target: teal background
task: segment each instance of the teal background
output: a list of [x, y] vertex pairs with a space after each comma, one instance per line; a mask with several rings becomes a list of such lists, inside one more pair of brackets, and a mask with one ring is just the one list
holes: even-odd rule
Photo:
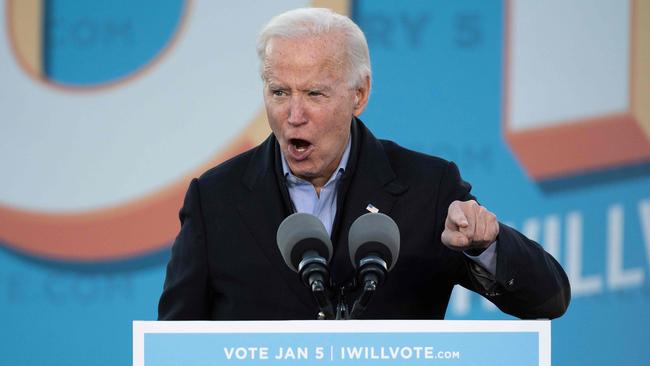
[[[566, 217], [573, 212], [583, 216], [582, 276], [601, 277], [602, 289], [594, 293], [575, 293], [567, 315], [552, 322], [553, 363], [579, 365], [646, 364], [650, 358], [647, 342], [650, 325], [650, 288], [649, 283], [650, 235], [644, 236], [639, 205], [650, 199], [650, 170], [647, 165], [620, 168], [551, 182], [535, 182], [528, 177], [505, 142], [501, 126], [504, 2], [495, 0], [371, 1], [354, 1], [351, 15], [366, 33], [370, 45], [374, 79], [370, 103], [362, 118], [378, 137], [391, 139], [410, 148], [456, 161], [464, 178], [474, 185], [473, 191], [482, 203], [498, 214], [500, 220], [520, 229], [532, 219], [542, 222], [550, 217], [559, 218], [561, 235], [558, 260], [566, 266]], [[10, 365], [123, 365], [131, 363], [131, 320], [154, 320], [168, 254], [168, 249], [125, 261], [94, 263], [71, 263], [27, 256], [0, 244], [0, 309], [4, 317], [0, 340], [0, 363]], [[149, 62], [164, 48], [178, 25], [182, 1], [149, 1], [91, 2], [68, 0], [48, 2], [48, 16], [77, 20], [98, 19], [100, 23], [130, 24], [110, 42], [98, 37], [97, 43], [70, 48], [52, 41], [46, 51], [48, 77], [60, 83], [74, 85], [94, 85], [123, 78]], [[622, 289], [609, 286], [606, 280], [607, 211], [614, 205], [622, 205], [624, 216], [624, 267], [642, 269], [645, 277], [640, 285]], [[485, 307], [479, 297], [471, 296], [468, 308], [457, 312], [452, 302], [446, 316], [450, 319], [509, 319], [506, 315]], [[212, 43], [206, 34], [206, 47], [220, 47]], [[545, 239], [542, 233], [537, 239], [544, 245]]]
[[[464, 179], [472, 183], [474, 194], [502, 220], [521, 230], [525, 221], [531, 218], [543, 220], [550, 215], [559, 216], [562, 227], [558, 260], [566, 266], [565, 219], [570, 212], [579, 212], [583, 218], [583, 276], [602, 276], [603, 290], [593, 295], [574, 294], [569, 311], [561, 318], [553, 321], [553, 363], [579, 365], [646, 364], [650, 358], [647, 346], [650, 317], [647, 312], [650, 301], [650, 287], [647, 280], [649, 264], [650, 238], [644, 238], [638, 208], [639, 201], [650, 199], [650, 169], [646, 166], [602, 172], [599, 176], [587, 176], [540, 184], [528, 178], [503, 139], [501, 107], [502, 102], [504, 5], [501, 1], [360, 1], [355, 8], [355, 18], [367, 34], [374, 68], [374, 89], [369, 107], [363, 118], [377, 136], [393, 139], [407, 147], [457, 161]], [[642, 286], [620, 290], [609, 289], [606, 283], [606, 212], [612, 204], [621, 204], [624, 210], [624, 258], [625, 268], [642, 268], [645, 274]], [[507, 315], [483, 309], [478, 296], [472, 296], [470, 312], [458, 316], [448, 309], [447, 318], [480, 319], [508, 319]], [[406, 24], [421, 24], [419, 32], [409, 32]], [[538, 241], [545, 243], [542, 234]]]
[[162, 52], [172, 38], [180, 23], [185, 2], [181, 0], [140, 0], [136, 2], [125, 0], [97, 0], [89, 1], [67, 0], [45, 0], [44, 25], [43, 69], [50, 80], [63, 85], [80, 86], [110, 82], [126, 77], [136, 70], [146, 65]]

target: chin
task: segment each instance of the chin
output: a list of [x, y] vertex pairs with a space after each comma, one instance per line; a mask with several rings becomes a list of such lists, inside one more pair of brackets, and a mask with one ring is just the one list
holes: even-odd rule
[[294, 175], [303, 179], [308, 180], [309, 180], [315, 177], [317, 175], [310, 171], [296, 170], [294, 171], [292, 171]]
[[289, 167], [294, 175], [299, 177], [310, 178], [314, 175], [312, 170], [304, 166], [304, 162], [300, 162], [302, 163], [297, 163], [289, 164]]

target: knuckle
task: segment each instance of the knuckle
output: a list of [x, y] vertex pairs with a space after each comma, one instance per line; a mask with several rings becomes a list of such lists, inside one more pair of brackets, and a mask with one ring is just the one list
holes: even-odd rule
[[474, 240], [474, 236], [472, 232], [468, 231], [469, 232], [463, 233], [465, 238], [467, 238], [468, 242], [470, 242]]

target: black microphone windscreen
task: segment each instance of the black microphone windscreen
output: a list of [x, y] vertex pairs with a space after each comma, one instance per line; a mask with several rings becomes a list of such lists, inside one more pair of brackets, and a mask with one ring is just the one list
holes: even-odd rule
[[298, 273], [298, 264], [302, 259], [302, 255], [309, 251], [315, 251], [329, 262], [331, 258], [333, 250], [332, 243], [322, 222], [316, 216], [306, 213], [294, 213], [286, 218], [279, 226], [276, 237], [278, 247], [286, 264], [294, 271]]
[[356, 219], [352, 225], [349, 232], [348, 243], [350, 258], [355, 268], [357, 267], [359, 261], [371, 253], [380, 254], [386, 262], [388, 266], [388, 270], [391, 270], [397, 261], [399, 255], [400, 245], [400, 235], [398, 225], [388, 216], [381, 213], [367, 213]]

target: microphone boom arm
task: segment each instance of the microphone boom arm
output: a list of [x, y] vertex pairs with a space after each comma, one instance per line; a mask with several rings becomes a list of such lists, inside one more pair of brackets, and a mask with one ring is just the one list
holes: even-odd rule
[[363, 284], [363, 289], [361, 294], [354, 303], [348, 319], [358, 319], [362, 313], [366, 310], [371, 298], [375, 293], [377, 289], [385, 280], [388, 270], [387, 264], [380, 256], [371, 254], [360, 261], [359, 270], [359, 278]]

